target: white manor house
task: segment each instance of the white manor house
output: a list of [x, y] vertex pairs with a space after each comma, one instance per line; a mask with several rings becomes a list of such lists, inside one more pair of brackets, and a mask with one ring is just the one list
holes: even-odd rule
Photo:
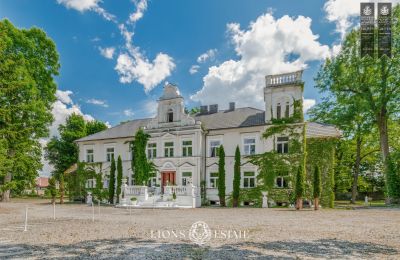
[[[129, 198], [133, 196], [137, 197], [137, 205], [142, 207], [161, 206], [171, 206], [171, 201], [169, 197], [174, 191], [177, 197], [173, 206], [188, 207], [201, 207], [200, 186], [205, 186], [205, 198], [212, 203], [219, 203], [217, 184], [218, 180], [218, 156], [216, 152], [218, 146], [223, 145], [225, 150], [226, 190], [227, 195], [231, 193], [233, 188], [234, 162], [235, 148], [239, 146], [241, 154], [241, 188], [250, 189], [256, 186], [258, 170], [256, 166], [249, 163], [246, 156], [274, 150], [281, 153], [287, 153], [289, 148], [289, 137], [279, 135], [266, 139], [261, 136], [272, 123], [273, 118], [279, 119], [291, 116], [294, 112], [294, 101], [303, 99], [303, 92], [302, 71], [292, 73], [266, 76], [266, 83], [263, 92], [265, 103], [265, 111], [250, 107], [237, 108], [234, 103], [229, 103], [229, 110], [219, 110], [217, 104], [206, 106], [201, 106], [199, 113], [192, 115], [185, 113], [184, 100], [179, 91], [177, 86], [170, 84], [165, 85], [163, 95], [159, 98], [157, 114], [154, 118], [138, 119], [122, 123], [116, 126], [95, 134], [76, 140], [79, 147], [79, 161], [101, 163], [105, 188], [107, 187], [112, 155], [116, 158], [121, 155], [123, 163], [123, 174], [126, 180], [123, 189], [125, 198], [122, 203], [130, 203]], [[147, 155], [154, 163], [157, 169], [157, 176], [151, 179], [147, 186], [133, 186], [134, 173], [131, 168], [131, 157], [130, 144], [138, 128], [143, 128], [150, 136], [147, 147]], [[306, 122], [306, 137], [336, 137], [341, 134], [335, 127], [312, 122]], [[284, 188], [285, 182], [283, 178], [277, 177], [275, 186]], [[90, 180], [89, 185], [95, 185], [95, 180]]]

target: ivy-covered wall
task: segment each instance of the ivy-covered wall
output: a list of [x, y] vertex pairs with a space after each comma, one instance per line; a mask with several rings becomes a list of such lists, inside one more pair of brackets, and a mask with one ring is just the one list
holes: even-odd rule
[[307, 191], [309, 192], [309, 196], [311, 199], [312, 185], [312, 175], [315, 165], [318, 165], [321, 171], [321, 177], [322, 185], [321, 196], [320, 201], [322, 206], [327, 207], [333, 208], [335, 199], [334, 192], [334, 178], [335, 156], [335, 151], [337, 142], [337, 138], [307, 138], [307, 161], [306, 165], [307, 173]]

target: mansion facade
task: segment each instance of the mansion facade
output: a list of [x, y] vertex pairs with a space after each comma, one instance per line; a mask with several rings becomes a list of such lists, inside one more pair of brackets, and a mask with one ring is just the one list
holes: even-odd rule
[[[163, 187], [173, 186], [179, 194], [190, 196], [188, 186], [195, 201], [192, 205], [197, 207], [201, 205], [200, 186], [204, 186], [206, 199], [214, 203], [218, 203], [218, 159], [217, 148], [222, 144], [225, 150], [226, 194], [229, 195], [233, 191], [234, 160], [235, 148], [239, 146], [241, 154], [241, 188], [250, 189], [257, 186], [258, 167], [248, 161], [247, 156], [275, 150], [279, 153], [287, 153], [290, 148], [288, 136], [276, 135], [266, 139], [262, 135], [272, 124], [274, 119], [289, 118], [294, 114], [294, 102], [303, 100], [303, 92], [302, 71], [265, 77], [266, 83], [263, 92], [265, 103], [265, 110], [248, 107], [237, 108], [234, 103], [229, 103], [229, 109], [225, 110], [218, 109], [218, 105], [200, 106], [200, 112], [193, 115], [185, 114], [184, 100], [179, 91], [177, 86], [170, 84], [165, 85], [163, 94], [158, 101], [157, 115], [153, 118], [138, 119], [122, 123], [116, 126], [95, 134], [80, 139], [76, 141], [79, 146], [79, 161], [102, 164], [102, 171], [105, 176], [109, 175], [111, 158], [121, 156], [123, 164], [123, 174], [127, 180], [126, 190], [132, 189], [134, 174], [131, 168], [131, 156], [130, 143], [139, 127], [151, 136], [147, 145], [147, 156], [156, 165], [158, 175], [151, 179], [148, 186], [159, 187], [162, 194], [167, 190]], [[306, 137], [337, 137], [341, 134], [335, 127], [312, 122], [301, 122], [306, 125]], [[286, 183], [283, 178], [276, 177], [276, 188], [285, 188]], [[104, 178], [105, 186], [108, 187], [108, 179]], [[149, 200], [146, 196], [142, 200]]]

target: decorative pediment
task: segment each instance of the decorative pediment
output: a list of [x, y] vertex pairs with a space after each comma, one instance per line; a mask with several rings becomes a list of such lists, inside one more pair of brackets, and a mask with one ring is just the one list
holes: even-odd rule
[[183, 163], [177, 167], [188, 166], [194, 166], [196, 165], [189, 162], [185, 162]]
[[161, 171], [176, 171], [176, 169], [175, 165], [171, 162], [167, 161], [169, 162], [165, 162], [161, 168]]

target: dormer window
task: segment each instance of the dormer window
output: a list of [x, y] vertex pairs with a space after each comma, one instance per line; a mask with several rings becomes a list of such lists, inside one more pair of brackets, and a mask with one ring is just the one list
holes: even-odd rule
[[173, 122], [174, 121], [173, 118], [173, 110], [171, 109], [169, 109], [167, 115], [167, 122]]
[[289, 102], [286, 102], [285, 113], [285, 117], [288, 118], [289, 118], [290, 114], [290, 106]]
[[277, 115], [277, 119], [281, 119], [281, 104], [279, 103], [277, 103], [277, 113], [276, 111]]

